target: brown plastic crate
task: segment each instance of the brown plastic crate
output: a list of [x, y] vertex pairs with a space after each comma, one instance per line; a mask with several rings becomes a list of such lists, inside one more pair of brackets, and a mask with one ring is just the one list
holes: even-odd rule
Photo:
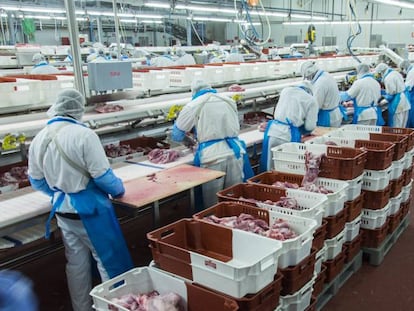
[[409, 138], [408, 139], [407, 151], [412, 149], [414, 146], [414, 130], [409, 128], [400, 128], [386, 127], [382, 127], [382, 132], [385, 133], [396, 134], [405, 135]]
[[312, 249], [313, 248], [314, 248], [318, 251], [322, 249], [324, 245], [324, 241], [326, 238], [326, 232], [327, 222], [326, 220], [322, 220], [322, 225], [318, 228], [316, 230], [313, 235]]
[[413, 165], [411, 165], [408, 169], [404, 170], [403, 169], [403, 173], [404, 179], [403, 186], [406, 186], [411, 182], [412, 176]]
[[361, 250], [362, 238], [362, 233], [358, 233], [360, 234], [352, 240], [352, 241], [344, 243], [345, 253], [345, 263], [347, 263], [351, 261], [360, 251]]
[[355, 148], [365, 148], [367, 151], [367, 160], [365, 164], [365, 169], [374, 170], [383, 170], [387, 168], [392, 164], [394, 152], [395, 144], [391, 142], [376, 141], [370, 140], [355, 140]]
[[390, 191], [390, 199], [399, 195], [402, 189], [404, 182], [405, 175], [403, 173], [398, 179], [390, 180], [390, 182], [389, 182], [391, 190]]
[[388, 203], [389, 201], [391, 189], [390, 185], [388, 185], [385, 189], [378, 191], [374, 191], [362, 190], [365, 196], [364, 199], [364, 208], [373, 210], [380, 209], [384, 208]]
[[362, 191], [361, 193], [358, 197], [353, 200], [345, 202], [344, 207], [346, 209], [347, 213], [346, 218], [346, 222], [351, 222], [355, 219], [361, 214], [364, 202], [364, 194]]
[[326, 271], [327, 269], [325, 265], [323, 264], [322, 263], [320, 273], [318, 274], [315, 280], [315, 282], [313, 286], [313, 290], [312, 295], [316, 297], [320, 296], [319, 295], [322, 291], [324, 287], [326, 276]]
[[367, 151], [352, 148], [328, 146], [326, 156], [322, 158], [320, 168], [319, 177], [323, 177], [335, 179], [346, 180], [350, 180], [360, 176], [363, 172], [366, 163]]
[[401, 216], [403, 212], [404, 211], [400, 208], [397, 213], [394, 214], [387, 217], [389, 221], [388, 232], [388, 234], [392, 234], [398, 226], [400, 224], [401, 220]]
[[406, 202], [402, 202], [401, 205], [400, 209], [403, 211], [402, 214], [402, 218], [403, 218], [407, 215], [411, 205], [411, 197], [412, 199], [411, 194], [409, 198]]
[[334, 216], [324, 217], [323, 219], [327, 221], [326, 239], [330, 239], [335, 237], [336, 236], [342, 231], [344, 230], [346, 221], [346, 209], [343, 209], [335, 215]]
[[408, 136], [395, 134], [370, 133], [370, 138], [371, 140], [380, 141], [384, 141], [391, 142], [395, 144], [393, 157], [393, 161], [399, 160], [404, 156], [406, 151], [407, 151], [408, 140]]
[[317, 299], [316, 299], [314, 294], [312, 292], [312, 296], [311, 298], [310, 305], [304, 310], [307, 311], [316, 311], [317, 309]]
[[214, 225], [197, 221], [193, 219], [183, 219], [148, 233], [147, 236], [154, 261], [160, 268], [190, 280], [193, 280], [190, 253], [189, 251], [193, 251], [221, 261], [226, 262], [232, 259], [232, 229]]
[[240, 199], [241, 197], [245, 199], [250, 199], [252, 198], [256, 200], [263, 201], [269, 200], [275, 202], [279, 201], [281, 197], [286, 195], [285, 190], [274, 187], [270, 187], [257, 184], [252, 184], [240, 183], [225, 189], [217, 193], [218, 201], [235, 201], [254, 206], [256, 206], [255, 203]]
[[247, 180], [248, 183], [253, 183], [265, 185], [272, 185], [276, 182], [279, 181], [292, 183], [296, 184], [301, 185], [304, 175], [287, 173], [276, 171], [268, 171], [257, 175]]
[[365, 229], [361, 228], [362, 236], [362, 242], [361, 246], [363, 247], [370, 248], [378, 248], [385, 239], [388, 233], [389, 223], [389, 219], [387, 219], [383, 226], [380, 228], [372, 230], [368, 229]]
[[208, 311], [212, 310], [229, 311], [235, 311], [240, 310], [237, 302], [232, 298], [226, 296], [222, 294], [200, 286], [198, 284], [187, 282], [185, 282], [187, 290], [187, 311], [202, 311], [200, 310]]
[[325, 281], [326, 283], [330, 283], [342, 270], [344, 266], [345, 262], [345, 253], [343, 250], [341, 253], [337, 255], [334, 259], [325, 261], [324, 264], [327, 268], [326, 273], [326, 277]]
[[296, 265], [281, 269], [280, 270], [283, 276], [282, 282], [282, 286], [281, 295], [289, 295], [295, 293], [311, 280], [313, 276], [317, 250], [313, 248], [311, 254], [305, 258], [299, 263]]

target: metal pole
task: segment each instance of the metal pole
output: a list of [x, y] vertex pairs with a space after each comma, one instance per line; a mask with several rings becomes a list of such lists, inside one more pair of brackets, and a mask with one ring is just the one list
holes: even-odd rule
[[113, 8], [115, 24], [115, 32], [117, 47], [117, 59], [120, 60], [121, 60], [121, 52], [120, 43], [119, 26], [119, 22], [117, 12], [117, 1], [115, 0], [113, 0]]
[[75, 79], [75, 86], [78, 91], [86, 97], [85, 89], [85, 85], [83, 77], [81, 58], [78, 27], [76, 20], [74, 1], [70, 0], [65, 0], [65, 5], [67, 13], [68, 20], [68, 24], [69, 36], [71, 45], [73, 60], [73, 64]]
[[102, 25], [101, 18], [99, 15], [96, 19], [97, 24], [98, 40], [101, 43], [103, 43], [102, 29]]
[[187, 21], [187, 34], [186, 32], [187, 36], [187, 46], [192, 46], [192, 32], [191, 21], [187, 20], [186, 23]]
[[7, 15], [8, 21], [9, 41], [9, 45], [15, 45], [16, 40], [15, 38], [14, 23], [14, 19], [11, 12], [8, 12]]
[[369, 35], [369, 47], [374, 47], [376, 46], [373, 46], [372, 37], [373, 20], [374, 12], [374, 4], [371, 3], [371, 19]]

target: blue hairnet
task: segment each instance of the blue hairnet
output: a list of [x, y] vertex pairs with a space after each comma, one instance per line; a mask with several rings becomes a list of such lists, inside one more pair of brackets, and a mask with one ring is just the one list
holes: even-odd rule
[[59, 94], [55, 103], [51, 106], [47, 112], [49, 117], [60, 116], [70, 116], [80, 121], [82, 117], [85, 110], [84, 105], [85, 107], [85, 99], [81, 93], [74, 89], [66, 89]]

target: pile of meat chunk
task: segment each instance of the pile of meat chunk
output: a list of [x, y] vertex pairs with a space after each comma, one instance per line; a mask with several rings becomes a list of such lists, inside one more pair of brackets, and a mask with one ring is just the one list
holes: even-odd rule
[[164, 164], [172, 162], [178, 159], [180, 156], [179, 152], [175, 150], [169, 149], [163, 149], [155, 148], [148, 154], [148, 158], [150, 162], [160, 164]]
[[103, 103], [105, 104], [100, 104], [96, 106], [94, 110], [97, 112], [102, 113], [116, 112], [124, 110], [123, 106], [111, 104], [107, 104]]
[[258, 234], [264, 236], [282, 241], [290, 239], [297, 237], [297, 234], [291, 229], [289, 225], [286, 221], [282, 219], [278, 219], [274, 222], [272, 226], [269, 226], [267, 222], [261, 219], [258, 219], [249, 214], [242, 213], [238, 216], [223, 217], [221, 218], [213, 215], [203, 218], [206, 220], [214, 223], [241, 230]]
[[333, 193], [333, 191], [329, 190], [325, 187], [321, 185], [317, 186], [316, 184], [308, 184], [305, 186], [300, 187], [298, 184], [294, 183], [277, 181], [278, 182], [273, 183], [272, 185], [279, 188], [286, 189], [286, 188], [299, 189], [306, 191], [318, 193], [325, 194]]
[[[184, 310], [182, 298], [177, 294], [172, 292], [167, 294], [161, 295], [156, 291], [154, 291], [144, 294], [128, 294], [123, 296], [119, 298], [115, 298], [111, 299], [111, 302], [129, 310], [134, 311], [180, 311]], [[109, 309], [112, 310], [119, 310], [116, 306], [110, 304]]]
[[111, 158], [115, 158], [131, 154], [138, 153], [143, 153], [148, 152], [152, 149], [142, 148], [144, 147], [131, 148], [130, 145], [126, 144], [121, 144], [117, 145], [113, 144], [109, 144], [109, 145], [104, 146], [105, 152], [107, 156]]
[[11, 171], [6, 172], [1, 175], [0, 176], [0, 187], [4, 187], [13, 184], [18, 184], [23, 182], [27, 182], [28, 180], [27, 166], [22, 166], [20, 167], [14, 167], [9, 170]]

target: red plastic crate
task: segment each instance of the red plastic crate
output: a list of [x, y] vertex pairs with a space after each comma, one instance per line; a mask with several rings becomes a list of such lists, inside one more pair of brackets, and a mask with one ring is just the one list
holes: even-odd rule
[[351, 262], [353, 258], [359, 253], [361, 249], [362, 239], [362, 233], [361, 233], [351, 241], [350, 242], [346, 242], [344, 243], [345, 253], [345, 263]]
[[345, 227], [346, 219], [346, 215], [347, 209], [343, 209], [334, 216], [324, 217], [323, 219], [327, 221], [326, 234], [326, 239], [330, 239], [333, 238], [339, 234]]
[[407, 145], [407, 151], [412, 149], [414, 146], [414, 130], [409, 128], [400, 128], [386, 127], [382, 127], [382, 132], [385, 133], [396, 134], [403, 135], [407, 136], [408, 140]]
[[403, 173], [398, 179], [390, 180], [390, 189], [391, 187], [390, 194], [390, 199], [399, 195], [402, 189], [404, 182], [405, 175]]
[[388, 216], [389, 223], [388, 230], [388, 234], [392, 234], [396, 229], [400, 223], [402, 219], [401, 218], [403, 212], [404, 211], [400, 208], [397, 213], [393, 214], [395, 215]]
[[365, 148], [367, 151], [367, 160], [365, 164], [365, 169], [374, 170], [383, 170], [387, 168], [392, 164], [395, 146], [392, 142], [377, 141], [371, 140], [355, 140], [355, 148]]
[[344, 207], [345, 208], [347, 212], [346, 217], [346, 222], [351, 222], [361, 214], [364, 202], [364, 194], [362, 191], [361, 193], [358, 197], [351, 201], [346, 201]]
[[375, 210], [384, 208], [388, 203], [389, 201], [391, 189], [390, 185], [388, 185], [385, 189], [378, 191], [374, 191], [362, 190], [365, 196], [364, 199], [364, 208], [369, 209]]
[[321, 271], [317, 276], [315, 280], [315, 282], [313, 286], [313, 290], [312, 295], [316, 297], [320, 296], [319, 295], [322, 291], [324, 287], [326, 276], [326, 271], [327, 269], [325, 265], [323, 264], [322, 263], [321, 270]]
[[393, 161], [399, 160], [403, 157], [404, 157], [406, 150], [407, 152], [408, 140], [408, 136], [395, 134], [385, 133], [387, 134], [381, 133], [370, 133], [370, 140], [391, 142], [395, 144], [394, 150]]
[[313, 278], [317, 250], [313, 248], [311, 254], [304, 259], [298, 264], [293, 266], [290, 266], [279, 270], [283, 276], [282, 283], [282, 288], [281, 295], [291, 295], [299, 290]]
[[335, 278], [342, 270], [344, 266], [345, 262], [345, 253], [343, 250], [341, 253], [337, 255], [334, 259], [325, 261], [324, 264], [327, 268], [326, 273], [326, 278], [325, 282], [328, 283], [335, 279]]
[[361, 246], [363, 247], [370, 248], [378, 248], [382, 243], [385, 239], [388, 233], [389, 224], [389, 220], [387, 217], [387, 219], [383, 226], [377, 229], [372, 230], [368, 229], [365, 229], [361, 228], [362, 236], [362, 242]]
[[254, 183], [266, 185], [271, 185], [278, 181], [285, 181], [287, 182], [296, 184], [301, 185], [304, 176], [305, 175], [288, 173], [276, 171], [268, 171], [257, 175], [247, 180], [248, 183]]
[[313, 236], [314, 236], [312, 244], [312, 248], [316, 249], [317, 251], [321, 250], [324, 245], [324, 241], [326, 238], [327, 222], [328, 221], [324, 220], [322, 221], [322, 225], [318, 228], [316, 230]]

